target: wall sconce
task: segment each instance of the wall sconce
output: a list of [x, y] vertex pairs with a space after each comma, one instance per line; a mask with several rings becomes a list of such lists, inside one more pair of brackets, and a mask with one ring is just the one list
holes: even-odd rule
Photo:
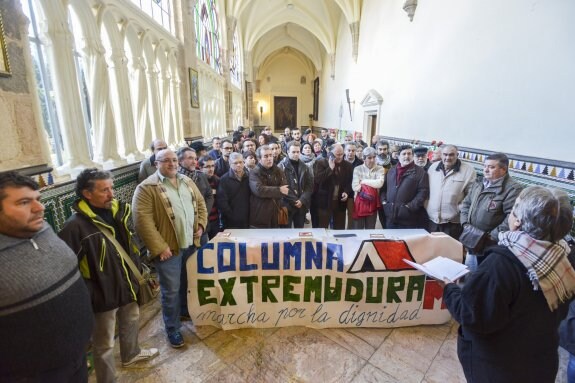
[[264, 111], [263, 105], [260, 104], [259, 108], [260, 116], [260, 120], [264, 119], [263, 118], [263, 109]]

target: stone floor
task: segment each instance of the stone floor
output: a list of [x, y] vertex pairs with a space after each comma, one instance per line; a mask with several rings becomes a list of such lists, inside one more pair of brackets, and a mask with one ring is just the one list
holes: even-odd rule
[[[164, 334], [159, 302], [154, 302], [141, 309], [141, 323], [140, 340], [142, 347], [158, 347], [161, 354], [154, 359], [125, 368], [118, 367], [118, 382], [263, 382], [356, 382], [401, 383], [416, 382], [435, 383], [466, 382], [456, 355], [457, 324], [452, 321], [444, 325], [424, 326], [390, 329], [314, 329], [302, 327], [289, 327], [269, 329], [247, 329], [223, 331], [211, 326], [194, 327], [192, 322], [184, 322], [183, 335], [187, 344], [181, 349], [171, 349]], [[557, 382], [566, 382], [565, 373], [567, 353], [560, 348], [561, 361]], [[116, 366], [120, 366], [118, 345], [116, 345]], [[90, 382], [96, 382], [95, 376], [91, 374]]]

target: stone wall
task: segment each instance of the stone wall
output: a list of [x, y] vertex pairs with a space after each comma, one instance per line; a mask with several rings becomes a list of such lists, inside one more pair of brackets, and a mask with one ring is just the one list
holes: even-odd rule
[[4, 27], [4, 33], [11, 73], [8, 77], [0, 77], [0, 137], [2, 137], [2, 148], [0, 152], [0, 171], [5, 170], [50, 163], [43, 126], [40, 116], [38, 101], [34, 90], [36, 87], [32, 68], [27, 36], [28, 20], [22, 13], [20, 2], [15, 0], [2, 0], [2, 6], [0, 10]]

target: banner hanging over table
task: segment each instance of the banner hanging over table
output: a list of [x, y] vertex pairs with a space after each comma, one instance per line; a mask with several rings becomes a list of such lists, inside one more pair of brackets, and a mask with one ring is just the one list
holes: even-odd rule
[[423, 263], [440, 255], [461, 262], [462, 248], [460, 243], [445, 235], [429, 234], [421, 230], [392, 230], [372, 232], [368, 231], [336, 231], [315, 230], [306, 233], [284, 229], [277, 230], [252, 230], [236, 230], [217, 237], [197, 251], [187, 262], [188, 276], [188, 305], [194, 325], [211, 325], [223, 328], [305, 326], [318, 328], [341, 327], [395, 327], [445, 323], [451, 318], [442, 301], [443, 290], [440, 284], [405, 263], [403, 259]]

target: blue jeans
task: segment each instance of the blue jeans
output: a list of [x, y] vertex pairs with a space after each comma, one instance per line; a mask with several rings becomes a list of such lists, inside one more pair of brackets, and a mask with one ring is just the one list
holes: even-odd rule
[[575, 383], [575, 355], [574, 355], [570, 353], [569, 355], [569, 359], [567, 367], [567, 382], [570, 383]]
[[179, 254], [173, 256], [162, 262], [158, 256], [155, 260], [155, 267], [159, 278], [161, 293], [162, 312], [165, 328], [168, 334], [179, 331], [181, 327], [180, 316], [180, 291], [183, 254], [185, 250], [181, 250]]
[[[182, 315], [189, 316], [189, 313], [187, 305], [187, 298], [188, 282], [187, 269], [186, 267], [187, 261], [190, 257], [196, 250], [195, 246], [191, 246], [186, 249], [182, 249], [180, 252], [182, 259], [182, 270], [180, 276], [180, 286], [179, 290], [180, 304], [180, 314]], [[206, 237], [207, 240], [207, 234]]]

